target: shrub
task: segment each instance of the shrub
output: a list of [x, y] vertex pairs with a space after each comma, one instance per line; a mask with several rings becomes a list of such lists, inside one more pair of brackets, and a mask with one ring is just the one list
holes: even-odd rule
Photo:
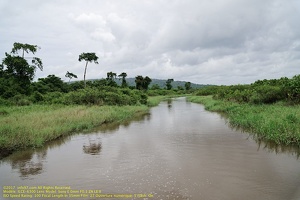
[[34, 103], [40, 102], [44, 100], [44, 96], [39, 92], [38, 91], [34, 91], [30, 98]]
[[291, 79], [284, 85], [284, 89], [286, 90], [287, 94], [287, 98], [291, 101], [296, 103], [300, 103], [300, 75], [296, 75]]
[[250, 102], [255, 104], [259, 104], [263, 103], [267, 104], [276, 102], [284, 99], [285, 97], [285, 95], [283, 91], [280, 87], [276, 86], [264, 85], [260, 86], [259, 86], [254, 89], [250, 98]]
[[8, 100], [4, 99], [0, 97], [0, 105], [3, 106], [10, 106], [13, 104]]
[[30, 105], [32, 103], [28, 98], [27, 96], [20, 94], [15, 95], [14, 97], [10, 98], [10, 101], [15, 105], [19, 106], [23, 106]]
[[63, 93], [59, 92], [48, 92], [50, 93], [45, 93], [47, 94], [43, 95], [44, 101], [45, 103], [52, 104], [61, 103], [60, 99], [63, 95]]

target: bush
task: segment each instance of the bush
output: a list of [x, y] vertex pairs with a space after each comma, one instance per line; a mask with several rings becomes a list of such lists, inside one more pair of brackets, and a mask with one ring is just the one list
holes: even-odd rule
[[289, 81], [284, 85], [284, 89], [286, 90], [287, 94], [287, 96], [288, 100], [289, 100], [296, 103], [300, 103], [300, 75], [296, 75]]
[[274, 103], [280, 101], [289, 101], [293, 103], [300, 103], [300, 75], [296, 75], [291, 79], [284, 77], [279, 79], [265, 80], [260, 80], [250, 85], [244, 85], [222, 86], [212, 86], [204, 88], [198, 90], [193, 94], [200, 96], [213, 95], [213, 99], [219, 99], [231, 101], [241, 103], [266, 104]]
[[34, 103], [40, 102], [44, 100], [44, 96], [39, 92], [38, 91], [34, 91], [30, 98]]
[[68, 104], [101, 105], [124, 105], [147, 104], [147, 95], [141, 91], [137, 90], [132, 90], [124, 88], [118, 88], [106, 86], [99, 88], [92, 88], [88, 87], [84, 89], [80, 89], [76, 91], [70, 92], [59, 97], [56, 103]]
[[264, 104], [274, 103], [278, 101], [283, 100], [285, 97], [285, 95], [281, 87], [276, 86], [262, 85], [263, 86], [256, 87], [252, 93], [250, 100], [251, 103], [257, 104], [266, 103]]
[[15, 105], [20, 106], [26, 106], [32, 104], [32, 103], [28, 98], [28, 97], [24, 95], [19, 94], [17, 95], [13, 96], [15, 97], [10, 98], [11, 102]]
[[8, 100], [4, 99], [0, 97], [0, 105], [3, 106], [10, 106], [13, 104]]
[[216, 94], [221, 90], [222, 86], [207, 86], [209, 87], [205, 87], [198, 89], [195, 93], [195, 95], [199, 96], [203, 96], [214, 95]]
[[63, 93], [59, 92], [48, 92], [50, 93], [45, 93], [47, 94], [43, 95], [44, 103], [53, 104], [60, 103], [60, 99], [63, 95]]

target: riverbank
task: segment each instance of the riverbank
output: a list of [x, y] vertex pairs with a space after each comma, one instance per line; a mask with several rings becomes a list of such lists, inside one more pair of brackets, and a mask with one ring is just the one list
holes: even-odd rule
[[232, 102], [219, 100], [215, 100], [210, 96], [191, 96], [186, 99], [192, 102], [196, 103], [200, 103], [204, 105], [207, 110], [225, 113], [228, 117], [229, 121], [232, 126], [241, 128], [254, 134], [256, 138], [263, 139], [274, 142], [277, 144], [289, 145], [293, 145], [300, 146], [300, 105], [292, 106], [288, 106], [283, 104], [279, 102], [275, 104], [265, 105], [255, 105], [244, 103], [241, 104]]
[[148, 98], [147, 105], [129, 106], [89, 106], [73, 105], [69, 106], [56, 104], [50, 105], [9, 106], [4, 106], [0, 107], [0, 159], [8, 155], [14, 151], [29, 148], [34, 148], [43, 146], [47, 142], [51, 141], [63, 136], [70, 135], [73, 133], [81, 131], [88, 131], [103, 124], [112, 123], [119, 123], [130, 120], [138, 116], [143, 115], [149, 112], [150, 107], [156, 106], [163, 100], [171, 97], [169, 96], [156, 96]]
[[71, 106], [57, 105], [31, 105], [29, 106], [24, 106], [0, 107], [0, 158], [5, 156], [16, 150], [27, 148], [41, 147], [47, 142], [66, 135], [69, 135], [75, 132], [82, 131], [86, 131], [106, 123], [121, 122], [132, 119], [137, 116], [145, 114], [149, 111], [149, 107], [144, 105], [136, 106], [81, 106], [75, 105]]

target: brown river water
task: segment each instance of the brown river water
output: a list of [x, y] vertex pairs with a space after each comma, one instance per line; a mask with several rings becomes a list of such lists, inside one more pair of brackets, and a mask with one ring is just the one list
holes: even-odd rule
[[[39, 187], [44, 187], [68, 186], [75, 192], [81, 190], [89, 190], [82, 193], [87, 194], [93, 190], [101, 190], [101, 194], [124, 195], [134, 195], [128, 198], [108, 198], [112, 199], [174, 199], [213, 200], [300, 200], [300, 162], [298, 150], [288, 148], [278, 147], [255, 141], [249, 134], [230, 128], [225, 119], [219, 114], [206, 111], [202, 105], [186, 102], [185, 97], [166, 102], [162, 102], [159, 106], [152, 108], [149, 114], [122, 125], [107, 125], [87, 134], [77, 134], [52, 142], [40, 149], [17, 152], [0, 161], [0, 199], [21, 199], [23, 198], [3, 198], [4, 187], [9, 186], [17, 187], [24, 186], [28, 189], [32, 186]], [[70, 196], [60, 199], [106, 199], [99, 195], [92, 194], [84, 197]], [[54, 197], [38, 196], [34, 199], [54, 199]], [[69, 193], [73, 191], [65, 189]]]

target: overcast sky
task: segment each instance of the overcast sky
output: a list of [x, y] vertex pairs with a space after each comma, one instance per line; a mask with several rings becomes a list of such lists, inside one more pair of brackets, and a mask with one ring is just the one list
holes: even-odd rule
[[87, 72], [87, 79], [105, 78], [107, 72], [112, 71], [118, 74], [125, 71], [130, 78], [139, 75], [148, 76], [152, 78], [180, 80], [203, 84], [239, 84], [250, 83], [260, 79], [268, 79], [293, 76], [300, 73], [300, 0], [295, 0], [46, 0], [0, 0], [0, 60], [4, 58], [6, 52], [10, 52], [14, 42], [27, 43], [42, 47], [35, 55], [41, 58], [44, 64], [44, 70], [36, 72], [36, 79], [52, 74], [67, 80], [64, 76], [67, 71], [77, 74], [79, 79], [83, 79], [84, 63], [78, 61], [79, 54], [83, 52], [95, 52], [99, 59], [99, 64], [89, 64]]

